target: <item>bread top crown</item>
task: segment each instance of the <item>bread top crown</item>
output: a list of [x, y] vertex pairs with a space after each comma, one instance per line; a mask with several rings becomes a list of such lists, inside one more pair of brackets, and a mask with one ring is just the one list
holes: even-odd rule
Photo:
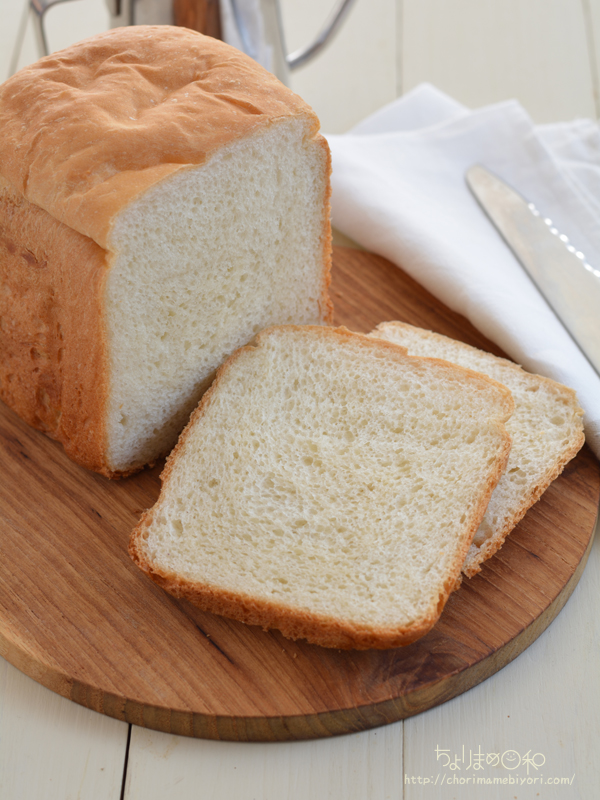
[[0, 173], [25, 197], [61, 221], [108, 249], [111, 222], [120, 209], [155, 183], [184, 168], [203, 164], [215, 150], [264, 128], [283, 117], [305, 117], [309, 136], [317, 136], [319, 121], [308, 105], [253, 60], [225, 43], [184, 28], [169, 26], [133, 26], [120, 28], [94, 36], [26, 67], [0, 86]]

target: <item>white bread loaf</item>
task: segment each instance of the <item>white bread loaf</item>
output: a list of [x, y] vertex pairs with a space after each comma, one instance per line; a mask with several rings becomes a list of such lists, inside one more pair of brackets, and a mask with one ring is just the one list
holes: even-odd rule
[[434, 359], [409, 358], [403, 348], [342, 329], [288, 326], [268, 329], [227, 361], [191, 418], [163, 471], [161, 496], [132, 533], [129, 551], [134, 560], [157, 584], [203, 609], [332, 648], [387, 648], [407, 644], [426, 633], [434, 624], [455, 584], [474, 534], [508, 458], [510, 440], [504, 425], [514, 406], [508, 389], [485, 377]]
[[16, 74], [0, 88], [0, 397], [27, 421], [62, 442], [68, 454], [79, 463], [112, 477], [129, 473], [169, 451], [219, 364], [268, 324], [324, 324], [332, 319], [328, 293], [330, 261], [329, 193], [330, 158], [325, 140], [318, 133], [318, 119], [306, 104], [255, 62], [222, 42], [182, 28], [133, 26], [104, 33], [46, 58]]
[[509, 533], [584, 444], [582, 413], [573, 390], [544, 377], [526, 372], [514, 363], [435, 333], [398, 322], [387, 322], [380, 325], [370, 334], [405, 347], [411, 355], [439, 358], [480, 372], [493, 378], [509, 388], [515, 401], [515, 411], [506, 426], [512, 438], [512, 447], [507, 468], [493, 493], [487, 510], [467, 555], [463, 569], [464, 574], [471, 577], [481, 570], [481, 564], [501, 547]]

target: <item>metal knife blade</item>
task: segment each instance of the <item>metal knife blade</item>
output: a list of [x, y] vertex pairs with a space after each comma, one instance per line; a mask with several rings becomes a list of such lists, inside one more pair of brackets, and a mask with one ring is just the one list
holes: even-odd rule
[[549, 304], [598, 373], [600, 373], [600, 268], [589, 264], [584, 254], [530, 202], [492, 173], [480, 165], [474, 165], [466, 173], [467, 184], [478, 201]]

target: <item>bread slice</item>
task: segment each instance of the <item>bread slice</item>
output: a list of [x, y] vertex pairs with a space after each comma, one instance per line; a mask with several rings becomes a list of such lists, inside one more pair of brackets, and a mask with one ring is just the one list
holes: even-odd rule
[[427, 632], [437, 620], [461, 570], [469, 546], [509, 455], [510, 439], [504, 426], [514, 406], [509, 391], [490, 379], [437, 360], [409, 358], [403, 348], [342, 329], [284, 326], [263, 331], [252, 345], [238, 350], [222, 367], [167, 462], [160, 497], [132, 533], [129, 551], [137, 565], [166, 590], [203, 608], [247, 623], [280, 630], [285, 636], [335, 648], [387, 648], [410, 643]]
[[499, 549], [512, 529], [576, 454], [584, 442], [582, 411], [577, 402], [574, 391], [547, 378], [526, 372], [514, 363], [435, 333], [398, 322], [386, 322], [375, 328], [372, 335], [405, 347], [411, 355], [439, 358], [478, 371], [495, 379], [511, 390], [515, 403], [515, 411], [507, 425], [513, 443], [507, 468], [492, 496], [487, 510], [468, 552], [463, 569], [464, 574], [471, 577], [481, 570], [481, 564]]
[[224, 43], [183, 28], [131, 26], [98, 35], [23, 69], [0, 88], [0, 397], [30, 423], [62, 442], [68, 454], [80, 463], [112, 477], [133, 472], [171, 449], [200, 397], [224, 359], [269, 324], [324, 324], [332, 319], [328, 291], [330, 260], [329, 190], [330, 157], [315, 114], [300, 98], [248, 57]]

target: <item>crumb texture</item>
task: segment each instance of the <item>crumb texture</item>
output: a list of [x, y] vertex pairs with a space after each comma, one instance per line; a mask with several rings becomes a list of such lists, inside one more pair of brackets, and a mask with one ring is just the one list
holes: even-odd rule
[[132, 549], [148, 571], [188, 585], [206, 598], [220, 593], [252, 601], [265, 611], [260, 623], [279, 628], [289, 615], [304, 615], [316, 621], [308, 638], [320, 644], [319, 625], [337, 619], [346, 628], [397, 634], [423, 633], [435, 621], [456, 579], [490, 493], [505, 462], [510, 444], [503, 425], [513, 406], [508, 392], [493, 382], [433, 360], [408, 358], [402, 349], [342, 330], [283, 327], [259, 335], [257, 347], [245, 348], [226, 364], [168, 461], [161, 498], [132, 536]]
[[391, 322], [380, 325], [372, 334], [407, 348], [411, 355], [439, 358], [486, 374], [509, 388], [515, 401], [515, 410], [507, 426], [513, 442], [507, 468], [493, 494], [486, 512], [469, 551], [464, 568], [465, 575], [471, 576], [479, 572], [481, 563], [497, 551], [511, 530], [580, 448], [584, 442], [582, 417], [583, 413], [572, 390], [544, 377], [528, 373], [514, 363], [440, 335], [401, 323]]
[[0, 309], [6, 345], [0, 352], [0, 393], [23, 418], [61, 441], [73, 459], [112, 478], [129, 474], [169, 452], [220, 363], [262, 329], [273, 324], [325, 324], [332, 320], [328, 292], [331, 252], [329, 213], [330, 155], [316, 116], [306, 103], [253, 60], [227, 44], [180, 26], [125, 26], [94, 36], [22, 69], [0, 87]]
[[123, 211], [114, 225], [111, 246], [116, 255], [107, 281], [106, 308], [111, 385], [107, 419], [109, 461], [116, 470], [141, 465], [170, 450], [214, 372], [232, 351], [250, 341], [258, 331], [272, 324], [319, 324], [327, 319], [324, 216], [327, 184], [326, 151], [308, 136], [304, 122], [289, 118], [242, 142], [225, 147], [205, 165], [181, 172], [156, 186]]

